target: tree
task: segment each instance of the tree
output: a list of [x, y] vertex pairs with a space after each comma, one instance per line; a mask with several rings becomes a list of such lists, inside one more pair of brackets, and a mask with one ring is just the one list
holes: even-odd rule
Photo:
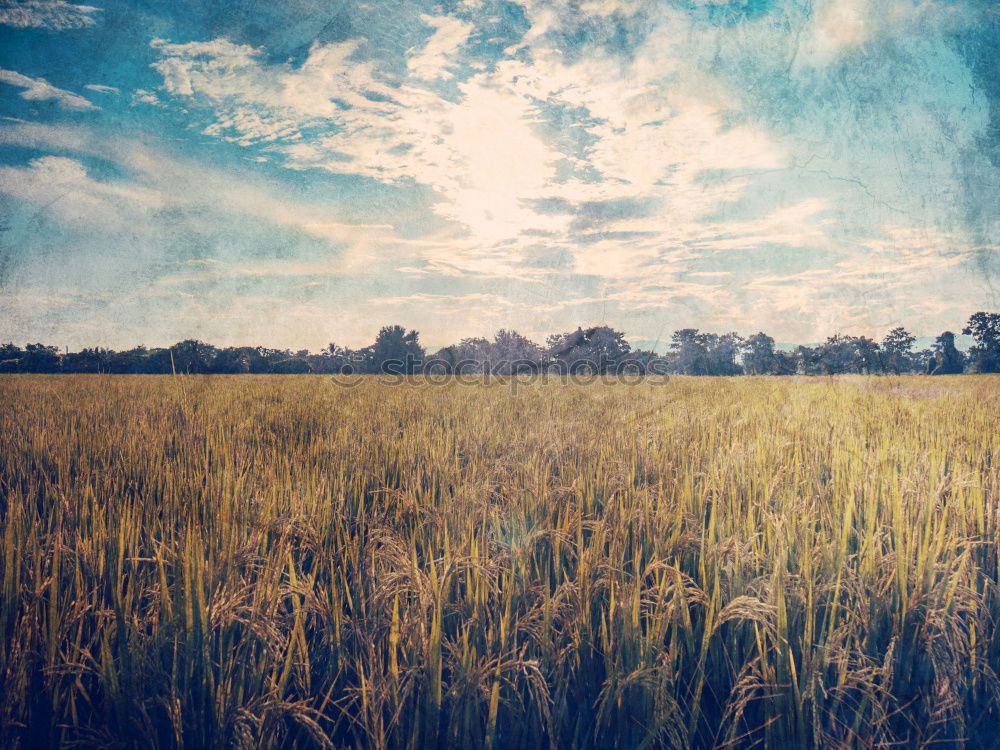
[[175, 366], [172, 361], [171, 356], [171, 350], [162, 348], [153, 348], [148, 354], [142, 364], [142, 368], [141, 372], [144, 374], [169, 374], [175, 371]]
[[458, 360], [454, 346], [450, 346], [439, 349], [436, 353], [426, 356], [422, 364], [422, 372], [433, 375], [442, 375], [453, 374]]
[[825, 374], [820, 363], [821, 347], [812, 347], [803, 345], [799, 345], [796, 349], [795, 356], [798, 363], [798, 368], [802, 374], [811, 375]]
[[623, 359], [619, 362], [617, 372], [623, 375], [666, 375], [669, 367], [669, 362], [667, 357], [650, 350], [637, 349], [632, 351]]
[[963, 334], [973, 336], [976, 343], [969, 351], [972, 372], [981, 373], [1000, 373], [1000, 313], [977, 312], [971, 316], [962, 331]]
[[674, 332], [671, 339], [672, 358], [672, 367], [677, 373], [689, 375], [717, 375], [724, 376], [741, 374], [741, 368], [736, 362], [737, 353], [744, 346], [741, 338], [735, 333], [721, 334], [701, 333], [696, 329], [682, 329]]
[[544, 350], [533, 341], [513, 330], [500, 329], [495, 335], [493, 342], [494, 372], [505, 375], [528, 371], [534, 372], [541, 368], [544, 358]]
[[708, 374], [708, 362], [707, 351], [704, 342], [697, 329], [680, 329], [673, 333], [671, 339], [671, 361], [672, 369], [679, 374], [690, 375], [703, 375]]
[[883, 339], [881, 346], [883, 354], [883, 364], [885, 371], [898, 375], [910, 370], [913, 365], [912, 356], [912, 348], [916, 338], [902, 327], [895, 327]]
[[254, 363], [258, 358], [257, 349], [252, 347], [229, 347], [218, 351], [212, 364], [212, 372], [222, 374], [244, 374], [252, 372]]
[[85, 348], [78, 352], [65, 354], [62, 358], [62, 371], [70, 373], [99, 373], [111, 371], [111, 363], [115, 353], [107, 349], [93, 348]]
[[820, 374], [833, 375], [850, 373], [859, 371], [860, 367], [856, 340], [850, 336], [839, 334], [831, 336], [818, 348], [815, 366]]
[[856, 366], [859, 371], [869, 375], [885, 372], [882, 352], [878, 343], [864, 336], [859, 336], [854, 339], [854, 343], [856, 354]]
[[934, 351], [929, 348], [925, 348], [913, 353], [910, 359], [912, 372], [924, 374], [929, 372], [929, 368], [931, 368], [931, 362], [934, 358]]
[[934, 345], [934, 356], [928, 363], [927, 373], [933, 375], [962, 374], [964, 366], [964, 358], [954, 345], [955, 334], [950, 331], [945, 331], [938, 336]]
[[742, 350], [742, 362], [745, 372], [752, 375], [759, 375], [770, 374], [772, 369], [775, 351], [773, 338], [762, 332], [758, 333], [744, 340]]
[[149, 352], [145, 346], [138, 346], [129, 350], [118, 352], [111, 352], [108, 364], [109, 372], [117, 374], [138, 374], [143, 372], [148, 358]]
[[606, 326], [597, 326], [585, 330], [580, 328], [572, 332], [550, 336], [547, 341], [549, 356], [565, 372], [603, 374], [614, 371], [617, 366], [630, 352], [630, 345], [625, 341], [623, 333]]
[[0, 373], [15, 373], [20, 371], [22, 358], [24, 353], [21, 349], [12, 343], [8, 343], [0, 347]]
[[391, 374], [411, 374], [419, 370], [426, 350], [419, 344], [419, 334], [414, 330], [407, 331], [400, 325], [389, 325], [381, 329], [371, 350], [371, 368], [376, 372]]
[[34, 373], [54, 373], [60, 370], [60, 358], [58, 348], [54, 346], [48, 346], [37, 343], [27, 345], [21, 360], [20, 371]]
[[743, 340], [741, 345], [743, 370], [748, 374], [755, 375], [787, 375], [794, 374], [796, 369], [796, 363], [793, 356], [775, 349], [775, 343], [773, 338], [762, 332], [758, 333]]
[[355, 354], [351, 349], [337, 345], [331, 342], [319, 355], [315, 355], [314, 371], [333, 374], [351, 374], [358, 368], [355, 359]]
[[456, 372], [462, 374], [483, 373], [491, 371], [492, 349], [491, 343], [488, 339], [481, 337], [462, 339], [454, 350]]
[[203, 374], [211, 372], [213, 362], [217, 352], [214, 346], [198, 340], [189, 339], [180, 342], [169, 348], [173, 359], [173, 370], [178, 373], [188, 373]]
[[297, 355], [282, 359], [274, 363], [272, 367], [272, 372], [276, 374], [307, 374], [313, 371], [307, 359], [308, 353], [305, 356]]
[[709, 374], [723, 376], [733, 376], [742, 374], [742, 368], [737, 364], [736, 360], [743, 341], [741, 337], [734, 332], [718, 335], [705, 333], [709, 364]]

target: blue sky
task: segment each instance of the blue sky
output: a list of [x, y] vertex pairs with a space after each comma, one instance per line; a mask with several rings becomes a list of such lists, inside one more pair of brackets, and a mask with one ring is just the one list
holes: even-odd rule
[[1000, 308], [1000, 10], [988, 0], [638, 0], [399, 2], [258, 2], [0, 0], [0, 339], [76, 347], [159, 345], [194, 336], [221, 345], [251, 344], [318, 349], [330, 341], [355, 346], [370, 342], [381, 325], [397, 321], [418, 329], [431, 347], [511, 326], [536, 339], [583, 324], [613, 324], [638, 341], [663, 339], [679, 327], [771, 333], [780, 341], [814, 341], [836, 331], [877, 336], [902, 323], [921, 336], [959, 328], [972, 311]]

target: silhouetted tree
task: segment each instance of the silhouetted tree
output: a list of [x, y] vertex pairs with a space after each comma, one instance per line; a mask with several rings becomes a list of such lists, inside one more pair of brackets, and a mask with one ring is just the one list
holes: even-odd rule
[[586, 329], [579, 328], [575, 331], [551, 336], [547, 340], [549, 357], [563, 372], [604, 374], [613, 371], [617, 366], [630, 352], [630, 345], [625, 341], [623, 333], [606, 326], [597, 326]]
[[54, 373], [60, 371], [60, 355], [57, 347], [38, 343], [27, 345], [21, 359], [20, 371], [35, 373]]
[[742, 344], [742, 338], [734, 332], [719, 335], [713, 334], [706, 334], [706, 346], [708, 351], [710, 375], [731, 376], [742, 374], [742, 369], [737, 363], [737, 357]]
[[414, 330], [407, 331], [400, 325], [389, 325], [381, 329], [371, 350], [371, 367], [374, 372], [393, 374], [410, 374], [419, 371], [425, 352], [419, 342], [419, 334]]
[[106, 349], [94, 348], [85, 348], [78, 352], [63, 354], [61, 368], [64, 372], [87, 373], [100, 373], [112, 371], [112, 363], [116, 356], [116, 353]]
[[925, 348], [913, 353], [910, 358], [911, 364], [911, 372], [923, 374], [928, 373], [931, 366], [931, 362], [934, 358], [934, 351], [929, 348]]
[[465, 338], [457, 344], [441, 350], [425, 365], [435, 372], [489, 373], [500, 375], [506, 375], [516, 371], [537, 371], [541, 366], [545, 358], [545, 352], [536, 344], [515, 331], [499, 330], [492, 341], [481, 337]]
[[673, 333], [671, 339], [671, 369], [675, 372], [686, 375], [704, 375], [708, 373], [707, 351], [697, 329], [680, 329]]
[[276, 374], [307, 374], [312, 372], [312, 368], [308, 360], [308, 352], [305, 356], [297, 355], [278, 360], [272, 366], [271, 371]]
[[439, 349], [436, 353], [426, 356], [422, 365], [422, 372], [434, 375], [454, 374], [458, 363], [458, 357], [456, 352], [457, 346], [450, 346]]
[[741, 345], [743, 369], [747, 374], [756, 375], [787, 375], [794, 374], [796, 370], [796, 362], [794, 356], [787, 353], [776, 350], [774, 339], [763, 332], [758, 333], [743, 340]]
[[1000, 373], [1000, 313], [977, 312], [971, 316], [962, 331], [963, 335], [972, 335], [977, 343], [969, 349], [970, 371], [978, 373]]
[[799, 345], [795, 351], [795, 357], [798, 364], [798, 371], [807, 375], [820, 375], [825, 374], [820, 363], [821, 351], [821, 347], [812, 347], [804, 345]]
[[815, 350], [815, 355], [811, 358], [810, 367], [806, 374], [818, 374], [833, 375], [850, 373], [859, 371], [859, 361], [856, 340], [852, 337], [840, 334], [831, 336]]
[[143, 372], [147, 362], [149, 353], [146, 347], [142, 346], [138, 346], [126, 351], [118, 352], [112, 352], [108, 363], [109, 371], [116, 374], [139, 374]]
[[458, 345], [453, 348], [456, 359], [455, 365], [462, 374], [481, 373], [489, 372], [491, 368], [492, 355], [493, 355], [491, 343], [488, 339], [481, 337], [474, 337], [461, 340]]
[[898, 375], [910, 371], [913, 366], [911, 350], [916, 339], [902, 327], [895, 327], [883, 339], [881, 346], [883, 354], [883, 363], [885, 371]]
[[0, 373], [15, 373], [21, 371], [21, 362], [24, 352], [12, 343], [8, 343], [0, 347]]
[[217, 352], [212, 364], [212, 372], [220, 374], [245, 374], [253, 372], [253, 365], [259, 356], [256, 347], [228, 347]]
[[355, 355], [349, 348], [330, 343], [320, 354], [315, 357], [314, 371], [325, 373], [352, 373], [358, 369], [358, 364], [355, 360]]
[[877, 374], [885, 372], [882, 353], [879, 344], [873, 340], [864, 336], [860, 336], [853, 339], [856, 355], [856, 366], [858, 371], [864, 374]]
[[692, 375], [720, 375], [724, 376], [740, 374], [741, 368], [735, 361], [743, 341], [735, 332], [721, 335], [700, 332], [696, 329], [682, 329], [674, 332], [671, 338], [671, 369], [679, 374]]
[[205, 374], [212, 371], [212, 366], [217, 351], [215, 347], [198, 340], [189, 339], [179, 342], [170, 348], [169, 353], [173, 359], [173, 367], [177, 373]]
[[[799, 346], [794, 354], [777, 350], [773, 338], [761, 331], [743, 340], [737, 333], [713, 334], [690, 328], [674, 332], [669, 353], [661, 356], [651, 351], [632, 351], [623, 333], [603, 325], [550, 336], [545, 349], [515, 331], [499, 330], [492, 339], [469, 337], [426, 358], [417, 332], [397, 325], [382, 327], [374, 344], [355, 350], [331, 344], [318, 353], [261, 347], [231, 347], [220, 349], [199, 340], [187, 339], [167, 348], [138, 347], [120, 352], [97, 347], [61, 354], [57, 348], [37, 343], [21, 348], [11, 343], [0, 346], [0, 373], [206, 373], [412, 373], [422, 371], [451, 373], [464, 362], [465, 371], [486, 372], [503, 375], [557, 366], [564, 372], [607, 373], [625, 368], [631, 373], [663, 373], [669, 371], [688, 375], [785, 374], [897, 373], [914, 372], [961, 374], [967, 360], [955, 346], [953, 332], [944, 331], [931, 349], [913, 352], [914, 337], [902, 327], [893, 328], [880, 343], [866, 337], [836, 334], [817, 346]], [[970, 372], [1000, 372], [1000, 313], [976, 312], [962, 330], [976, 339], [968, 357]]]
[[771, 374], [775, 351], [773, 338], [762, 332], [758, 333], [745, 339], [743, 343], [742, 362], [744, 370], [747, 374], [756, 375]]
[[492, 354], [494, 362], [493, 373], [505, 375], [526, 371], [537, 371], [542, 365], [545, 358], [545, 352], [539, 345], [515, 331], [502, 329], [495, 334], [492, 346]]
[[950, 331], [945, 331], [937, 337], [934, 347], [934, 353], [933, 358], [929, 360], [927, 373], [933, 375], [962, 374], [964, 367], [964, 359], [962, 353], [958, 351], [954, 344], [955, 334]]
[[172, 363], [170, 348], [155, 348], [150, 351], [142, 364], [142, 368], [141, 372], [145, 374], [169, 374], [176, 368]]
[[633, 350], [620, 361], [617, 368], [617, 372], [624, 375], [666, 375], [669, 371], [669, 358], [650, 350]]

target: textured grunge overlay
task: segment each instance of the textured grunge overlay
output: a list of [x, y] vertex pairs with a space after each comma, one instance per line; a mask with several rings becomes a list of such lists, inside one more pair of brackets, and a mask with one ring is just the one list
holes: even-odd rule
[[1000, 11], [992, 0], [563, 0], [426, 2], [290, 0], [259, 2], [0, 0], [0, 338], [20, 344], [35, 340], [63, 348], [162, 346], [184, 339], [317, 350], [334, 340], [351, 348], [369, 342], [388, 321], [417, 329], [430, 349], [504, 328], [536, 340], [583, 324], [622, 328], [635, 346], [654, 347], [676, 329], [766, 331], [780, 343], [820, 341], [833, 334], [877, 336], [901, 324], [921, 338], [960, 328], [972, 312], [998, 308], [1000, 252]]

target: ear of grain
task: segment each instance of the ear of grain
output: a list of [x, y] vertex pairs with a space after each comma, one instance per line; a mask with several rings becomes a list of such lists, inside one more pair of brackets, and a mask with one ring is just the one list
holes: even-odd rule
[[1000, 711], [1000, 642], [993, 635], [997, 619], [999, 384], [992, 378], [675, 379], [666, 386], [555, 382], [520, 385], [515, 394], [498, 378], [471, 387], [367, 382], [346, 390], [314, 377], [200, 377], [177, 374], [173, 377], [1, 377], [0, 450], [0, 747], [181, 747], [541, 748], [989, 746]]

